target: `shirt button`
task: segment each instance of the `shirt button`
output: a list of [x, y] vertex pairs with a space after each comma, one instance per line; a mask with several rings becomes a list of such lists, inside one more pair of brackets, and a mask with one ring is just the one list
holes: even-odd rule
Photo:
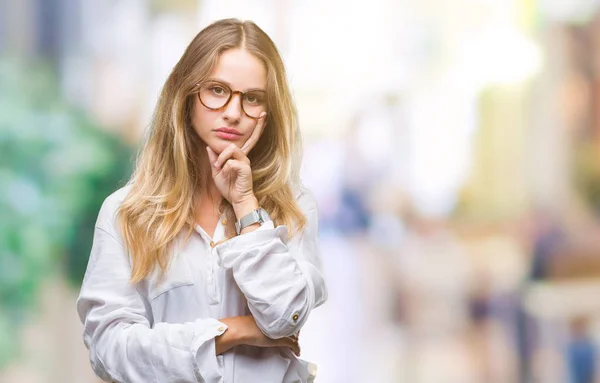
[[220, 332], [225, 330], [225, 327], [224, 326], [220, 326], [216, 329], [219, 331], [220, 331]]
[[215, 244], [212, 240], [210, 243], [211, 248], [214, 248], [215, 246]]
[[297, 321], [299, 319], [299, 315], [297, 313], [293, 315], [292, 319], [295, 321]]

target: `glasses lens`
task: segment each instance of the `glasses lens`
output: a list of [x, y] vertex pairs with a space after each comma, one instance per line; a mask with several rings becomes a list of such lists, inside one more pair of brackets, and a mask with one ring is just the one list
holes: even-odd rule
[[[211, 109], [219, 109], [225, 106], [231, 98], [232, 91], [227, 85], [217, 82], [209, 82], [200, 86], [199, 96], [203, 105]], [[262, 91], [252, 91], [243, 95], [242, 104], [242, 108], [247, 115], [254, 118], [258, 118], [262, 112], [266, 111], [267, 100], [266, 93]]]
[[247, 115], [254, 118], [258, 118], [262, 112], [266, 111], [266, 96], [265, 92], [257, 91], [255, 92], [250, 92], [245, 94], [243, 100], [242, 105], [244, 110]]
[[200, 98], [203, 104], [207, 107], [213, 109], [218, 109], [222, 107], [226, 104], [230, 97], [231, 91], [228, 87], [222, 84], [216, 83], [209, 83], [202, 85], [199, 94]]

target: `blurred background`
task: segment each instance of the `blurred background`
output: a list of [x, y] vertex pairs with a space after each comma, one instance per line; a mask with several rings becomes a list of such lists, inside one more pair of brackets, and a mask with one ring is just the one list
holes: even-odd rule
[[321, 246], [330, 292], [329, 302], [314, 311], [301, 336], [302, 356], [319, 364], [319, 382], [501, 383], [550, 382], [584, 383], [600, 382], [600, 29], [600, 0], [185, 0], [0, 0], [0, 383], [98, 383], [90, 368], [75, 304], [91, 246], [93, 226], [102, 200], [125, 183], [163, 82], [195, 34], [213, 20], [230, 16], [253, 20], [273, 38], [284, 57], [298, 109], [304, 140], [303, 180], [319, 201]]

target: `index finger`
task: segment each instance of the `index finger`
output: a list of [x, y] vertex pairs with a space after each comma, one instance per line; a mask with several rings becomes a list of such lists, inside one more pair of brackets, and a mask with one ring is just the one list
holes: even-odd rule
[[246, 156], [255, 145], [260, 137], [264, 128], [265, 123], [266, 119], [266, 112], [263, 112], [258, 119], [257, 123], [251, 135], [245, 143], [241, 148], [241, 149]]

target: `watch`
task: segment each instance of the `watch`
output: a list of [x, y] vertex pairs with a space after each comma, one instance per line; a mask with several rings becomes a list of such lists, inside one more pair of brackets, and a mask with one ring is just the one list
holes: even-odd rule
[[261, 225], [266, 222], [271, 221], [271, 219], [266, 211], [262, 207], [254, 210], [237, 221], [235, 225], [237, 234], [239, 235], [243, 229], [255, 223], [260, 223]]

